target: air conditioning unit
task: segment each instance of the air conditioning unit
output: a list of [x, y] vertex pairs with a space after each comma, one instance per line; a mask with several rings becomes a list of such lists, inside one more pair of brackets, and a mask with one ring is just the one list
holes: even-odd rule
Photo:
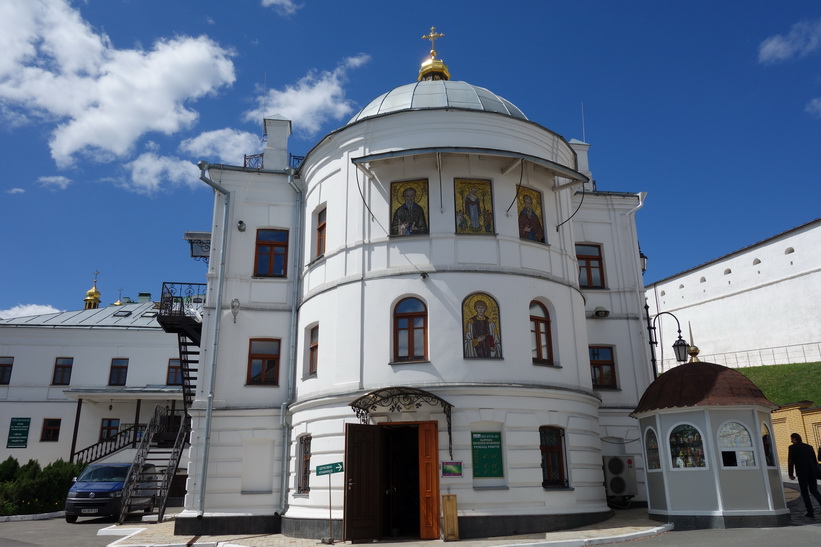
[[635, 467], [635, 459], [631, 456], [604, 456], [603, 461], [606, 493], [608, 497], [632, 497], [637, 495], [637, 485]]

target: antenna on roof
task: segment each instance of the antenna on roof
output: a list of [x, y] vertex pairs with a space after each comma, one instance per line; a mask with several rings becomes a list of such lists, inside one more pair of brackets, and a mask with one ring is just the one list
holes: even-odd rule
[[581, 111], [582, 133], [582, 141], [586, 143], [587, 142], [586, 137], [585, 125], [584, 108], [583, 101], [581, 104]]

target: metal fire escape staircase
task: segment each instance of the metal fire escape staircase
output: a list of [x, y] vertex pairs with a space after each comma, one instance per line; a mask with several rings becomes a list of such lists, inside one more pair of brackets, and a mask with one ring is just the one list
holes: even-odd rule
[[206, 284], [184, 283], [163, 283], [158, 321], [166, 332], [178, 335], [184, 409], [187, 415], [195, 396], [198, 371], [202, 328], [202, 311], [205, 301]]
[[186, 414], [169, 413], [164, 407], [157, 406], [143, 436], [125, 481], [122, 493], [121, 511], [117, 522], [121, 524], [129, 513], [141, 509], [148, 513], [156, 510], [158, 514], [158, 522], [162, 522], [167, 504], [173, 478], [178, 468], [181, 457], [190, 433], [190, 417]]
[[[182, 415], [171, 413], [161, 407], [157, 407], [132, 463], [123, 491], [122, 510], [118, 521], [122, 523], [126, 515], [136, 509], [144, 508], [147, 512], [156, 507], [158, 514], [158, 522], [162, 522], [171, 486], [190, 433], [190, 421], [189, 410], [195, 398], [202, 328], [202, 312], [205, 302], [206, 284], [182, 283], [163, 283], [158, 320], [164, 331], [178, 336], [182, 391], [184, 411]], [[154, 502], [146, 506], [145, 500], [148, 496]]]

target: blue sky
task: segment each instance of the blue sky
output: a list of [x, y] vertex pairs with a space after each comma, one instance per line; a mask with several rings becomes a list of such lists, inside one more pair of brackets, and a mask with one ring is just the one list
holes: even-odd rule
[[205, 265], [189, 258], [183, 232], [210, 229], [213, 192], [198, 179], [197, 160], [241, 165], [243, 155], [259, 151], [263, 113], [284, 115], [294, 121], [290, 152], [301, 156], [326, 133], [337, 128], [374, 97], [413, 80], [431, 45], [420, 38], [433, 26], [446, 35], [435, 46], [454, 78], [487, 88], [516, 104], [529, 118], [566, 137], [589, 141], [591, 168], [600, 190], [648, 192], [646, 205], [637, 215], [641, 248], [651, 261], [644, 281], [653, 282], [817, 218], [821, 201], [821, 4], [816, 1], [767, 2], [749, 1], [466, 1], [428, 2], [285, 0], [4, 0], [0, 5], [0, 153], [4, 175], [0, 184], [0, 282], [0, 318], [79, 308], [96, 271], [104, 305], [148, 291], [157, 299], [163, 282], [205, 282]]

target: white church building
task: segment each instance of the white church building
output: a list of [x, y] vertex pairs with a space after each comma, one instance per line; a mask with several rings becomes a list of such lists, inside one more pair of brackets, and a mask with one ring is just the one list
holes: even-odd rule
[[[297, 165], [288, 159], [289, 120], [265, 119], [267, 142], [260, 167], [201, 164], [202, 180], [216, 191], [209, 261], [196, 396], [190, 410], [193, 420], [185, 511], [176, 520], [177, 533], [280, 531], [291, 536], [361, 540], [385, 537], [441, 538], [457, 523], [461, 538], [531, 533], [579, 526], [609, 518], [608, 498], [646, 500], [638, 422], [628, 416], [652, 380], [635, 216], [643, 204], [644, 194], [598, 190], [588, 167], [588, 144], [557, 135], [490, 90], [450, 79], [448, 68], [432, 51], [416, 81], [379, 95], [342, 127], [323, 137]], [[620, 481], [606, 482], [603, 460], [618, 458], [627, 469]]]

